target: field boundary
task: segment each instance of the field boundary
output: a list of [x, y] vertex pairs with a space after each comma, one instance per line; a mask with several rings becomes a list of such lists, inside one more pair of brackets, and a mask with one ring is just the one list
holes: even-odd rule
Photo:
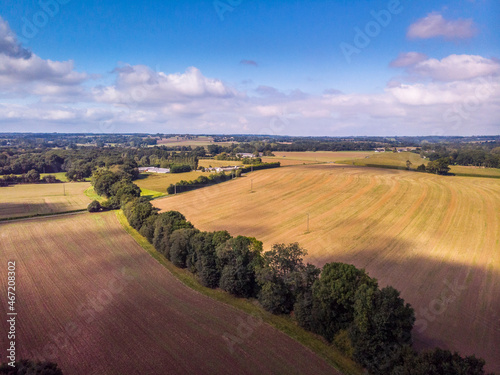
[[248, 299], [234, 297], [227, 293], [218, 289], [213, 289], [202, 286], [196, 279], [194, 275], [185, 270], [176, 267], [161, 254], [138, 232], [130, 226], [122, 210], [117, 210], [116, 217], [127, 233], [151, 256], [181, 282], [188, 287], [201, 294], [249, 314], [261, 316], [264, 322], [276, 329], [284, 333], [318, 355], [334, 368], [346, 375], [359, 375], [364, 374], [363, 368], [344, 356], [337, 350], [333, 347], [327, 344], [325, 340], [316, 335], [301, 328], [289, 317], [274, 315], [261, 308], [256, 301], [252, 301]]
[[34, 214], [16, 217], [4, 218], [0, 219], [0, 223], [5, 222], [11, 222], [19, 220], [23, 220], [34, 219], [42, 218], [50, 216], [66, 215], [73, 214], [82, 213], [87, 211], [87, 209], [80, 209], [76, 210], [73, 210], [60, 212], [56, 212], [43, 214]]

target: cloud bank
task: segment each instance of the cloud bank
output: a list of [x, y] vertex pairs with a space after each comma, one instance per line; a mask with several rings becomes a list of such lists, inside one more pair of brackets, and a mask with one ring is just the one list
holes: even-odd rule
[[55, 61], [42, 59], [19, 44], [6, 22], [0, 18], [0, 131], [121, 132], [240, 133], [306, 135], [340, 135], [489, 134], [499, 134], [500, 102], [500, 64], [497, 60], [476, 55], [450, 55], [438, 60], [418, 52], [401, 53], [389, 64], [398, 75], [389, 81], [386, 88], [377, 93], [345, 93], [329, 85], [321, 94], [309, 94], [298, 89], [285, 91], [263, 84], [250, 84], [243, 90], [232, 84], [217, 78], [205, 76], [197, 67], [189, 67], [183, 72], [168, 72], [156, 71], [147, 66], [122, 64], [114, 68], [112, 83], [102, 81], [94, 75], [75, 70], [73, 61]]

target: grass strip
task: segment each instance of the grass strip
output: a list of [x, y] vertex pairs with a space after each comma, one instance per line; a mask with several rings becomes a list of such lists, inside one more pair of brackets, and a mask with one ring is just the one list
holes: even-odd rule
[[126, 231], [131, 235], [138, 244], [185, 285], [198, 292], [213, 299], [226, 304], [250, 314], [263, 317], [263, 321], [286, 334], [314, 352], [323, 358], [336, 369], [346, 375], [359, 375], [364, 374], [364, 370], [358, 365], [338, 351], [319, 336], [305, 330], [297, 325], [297, 324], [290, 316], [280, 316], [274, 315], [266, 311], [255, 302], [247, 299], [237, 298], [219, 289], [213, 289], [202, 286], [188, 270], [177, 268], [160, 253], [146, 239], [130, 226], [122, 210], [118, 210], [116, 213], [117, 218]]

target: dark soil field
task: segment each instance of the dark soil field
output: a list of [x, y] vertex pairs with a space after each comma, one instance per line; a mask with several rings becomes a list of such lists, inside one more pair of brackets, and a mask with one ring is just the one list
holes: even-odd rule
[[[331, 374], [338, 373], [318, 356], [284, 334], [261, 322], [260, 317], [253, 317], [222, 303], [213, 300], [185, 286], [141, 248], [119, 223], [114, 213], [57, 217], [0, 224], [0, 261], [2, 265], [0, 287], [3, 294], [7, 287], [7, 261], [16, 261], [17, 356], [56, 361], [61, 367], [65, 375], [200, 374]], [[2, 318], [0, 346], [3, 354], [7, 348], [6, 319]], [[1, 304], [0, 311], [2, 317], [7, 316], [7, 305]]]

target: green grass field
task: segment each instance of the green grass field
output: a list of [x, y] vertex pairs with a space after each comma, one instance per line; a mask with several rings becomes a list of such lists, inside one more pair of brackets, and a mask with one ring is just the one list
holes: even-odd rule
[[76, 183], [34, 184], [19, 184], [0, 188], [0, 219], [14, 218], [35, 215], [43, 215], [85, 209], [91, 200], [85, 193], [85, 190], [89, 188], [90, 183], [86, 182]]

